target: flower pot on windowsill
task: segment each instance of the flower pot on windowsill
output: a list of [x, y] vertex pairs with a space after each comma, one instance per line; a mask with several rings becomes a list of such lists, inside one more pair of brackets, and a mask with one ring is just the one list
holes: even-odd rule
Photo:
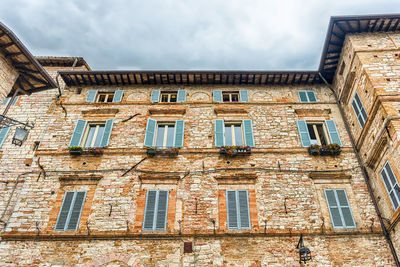
[[329, 155], [333, 156], [340, 155], [341, 151], [341, 147], [337, 144], [330, 144], [328, 145], [321, 146], [317, 145], [311, 145], [309, 148], [309, 152], [310, 154], [315, 156], [318, 155], [323, 155], [321, 156]]
[[147, 155], [150, 156], [160, 155], [171, 156], [177, 156], [179, 153], [179, 148], [173, 147], [169, 147], [171, 148], [147, 148], [146, 151]]
[[87, 153], [95, 156], [99, 156], [103, 154], [103, 149], [101, 148], [88, 148], [86, 151]]
[[246, 155], [250, 155], [251, 153], [251, 147], [247, 146], [224, 146], [220, 147], [220, 154], [223, 155], [229, 156]]
[[83, 149], [80, 147], [70, 147], [69, 149], [70, 155], [82, 155], [83, 153]]

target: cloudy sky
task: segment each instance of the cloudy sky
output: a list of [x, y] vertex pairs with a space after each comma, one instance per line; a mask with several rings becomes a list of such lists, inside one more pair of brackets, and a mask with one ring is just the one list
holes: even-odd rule
[[83, 56], [93, 69], [206, 69], [277, 70], [313, 70], [317, 69], [330, 16], [341, 15], [358, 15], [388, 13], [400, 13], [400, 4], [399, 0], [270, 0], [224, 0], [98, 0], [94, 1], [72, 0], [0, 0], [0, 20], [8, 26], [27, 46], [34, 55], [49, 56]]

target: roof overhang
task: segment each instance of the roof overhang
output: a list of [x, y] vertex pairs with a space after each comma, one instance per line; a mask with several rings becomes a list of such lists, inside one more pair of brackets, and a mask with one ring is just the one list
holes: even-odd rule
[[17, 79], [12, 91], [20, 89], [27, 94], [57, 87], [54, 81], [24, 45], [16, 36], [12, 31], [7, 28], [4, 24], [0, 22], [0, 53], [4, 53], [5, 57], [9, 60], [12, 65], [18, 72], [20, 74]]
[[60, 75], [68, 86], [74, 86], [115, 85], [119, 86], [128, 85], [216, 85], [220, 84], [227, 85], [257, 85], [274, 84], [279, 85], [302, 84], [317, 84], [322, 83], [317, 71], [216, 71], [162, 71], [156, 71], [152, 70], [150, 71], [59, 71]]
[[320, 63], [319, 70], [326, 80], [331, 83], [335, 74], [337, 68], [346, 34], [353, 33], [365, 33], [388, 32], [400, 31], [400, 14], [386, 14], [384, 15], [351, 16], [339, 16], [331, 17], [324, 45]]
[[64, 57], [44, 56], [36, 56], [37, 61], [43, 66], [56, 67], [70, 67], [75, 66], [73, 67], [78, 67], [85, 66], [87, 70], [91, 70], [90, 66], [87, 63], [83, 57]]

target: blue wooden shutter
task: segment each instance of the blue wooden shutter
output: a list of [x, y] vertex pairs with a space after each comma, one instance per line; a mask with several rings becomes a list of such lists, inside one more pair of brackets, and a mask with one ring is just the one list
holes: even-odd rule
[[112, 131], [113, 123], [114, 119], [109, 119], [108, 121], [107, 119], [105, 126], [102, 139], [101, 142], [101, 147], [105, 147], [108, 146], [110, 137]]
[[73, 147], [80, 146], [81, 140], [86, 126], [87, 122], [86, 120], [80, 120], [80, 118], [77, 122], [69, 144], [69, 147]]
[[123, 90], [116, 90], [114, 94], [113, 101], [111, 102], [121, 102], [122, 100], [122, 99], [124, 92]]
[[307, 125], [305, 120], [297, 120], [297, 124], [300, 137], [301, 141], [303, 147], [309, 147], [311, 144], [310, 136], [308, 130]]
[[147, 122], [145, 137], [144, 144], [145, 147], [153, 147], [154, 138], [156, 126], [157, 125], [157, 121], [149, 118]]
[[240, 90], [239, 92], [240, 98], [240, 102], [249, 102], [248, 90]]
[[83, 206], [85, 200], [86, 192], [84, 191], [79, 191], [75, 193], [73, 204], [70, 213], [68, 223], [66, 230], [75, 231], [78, 227], [80, 218]]
[[6, 138], [9, 131], [10, 131], [11, 127], [4, 127], [0, 128], [0, 148], [1, 148]]
[[160, 90], [152, 90], [151, 97], [150, 101], [153, 102], [159, 102], [160, 94]]
[[186, 90], [178, 90], [177, 97], [177, 102], [186, 102]]
[[298, 91], [298, 95], [299, 95], [300, 102], [308, 102], [308, 100], [307, 95], [305, 91]]
[[215, 120], [215, 146], [218, 147], [224, 146], [224, 121], [222, 120]]
[[236, 196], [236, 191], [227, 190], [226, 192], [227, 204], [227, 217], [228, 229], [237, 229], [238, 227], [238, 214]]
[[243, 126], [245, 138], [245, 142], [246, 146], [254, 147], [254, 138], [253, 133], [252, 120], [243, 120]]
[[337, 129], [335, 122], [332, 120], [327, 120], [325, 121], [330, 138], [332, 144], [338, 144], [339, 146], [343, 146], [342, 145]]
[[5, 98], [2, 104], [3, 105], [8, 105], [8, 104], [11, 99], [11, 97], [6, 97], [8, 98]]
[[175, 132], [174, 147], [179, 147], [177, 148], [183, 147], [184, 131], [184, 120], [177, 120], [175, 123]]
[[155, 215], [156, 203], [157, 191], [152, 190], [148, 190], [147, 193], [146, 199], [145, 210], [143, 226], [144, 231], [145, 230], [153, 230], [154, 220]]
[[71, 206], [72, 201], [74, 197], [75, 192], [71, 191], [70, 191], [65, 194], [62, 205], [60, 210], [55, 228], [56, 231], [63, 231], [67, 222], [68, 217]]
[[214, 90], [213, 93], [213, 102], [222, 102], [223, 98], [222, 100], [222, 90]]
[[87, 93], [86, 103], [87, 102], [95, 102], [95, 101], [97, 94], [98, 91], [96, 90], [89, 90]]
[[165, 230], [166, 228], [167, 215], [168, 201], [168, 191], [158, 191], [158, 198], [156, 219], [155, 230]]
[[308, 101], [311, 102], [317, 102], [316, 95], [315, 97], [315, 92], [311, 91], [307, 91]]
[[330, 213], [332, 221], [332, 223], [334, 227], [343, 227], [343, 224], [340, 213], [334, 190], [325, 190], [325, 195], [327, 200], [328, 206]]
[[346, 193], [344, 189], [338, 189], [334, 190], [336, 191], [337, 198], [340, 208], [344, 224], [347, 228], [351, 228], [355, 227], [355, 224], [347, 197]]
[[239, 211], [240, 223], [240, 228], [242, 229], [246, 229], [250, 228], [250, 216], [249, 209], [248, 194], [247, 190], [239, 190], [238, 192], [237, 190], [238, 198]]

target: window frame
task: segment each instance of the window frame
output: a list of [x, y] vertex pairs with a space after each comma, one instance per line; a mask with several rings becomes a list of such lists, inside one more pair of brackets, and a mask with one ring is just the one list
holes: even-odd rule
[[[114, 98], [115, 92], [97, 92], [96, 99], [95, 98], [95, 103], [112, 103]], [[99, 101], [101, 96], [105, 96], [105, 101]], [[110, 99], [112, 101], [107, 101]]]
[[318, 132], [316, 124], [317, 125], [322, 125], [323, 135], [325, 139], [326, 144], [332, 144], [325, 122], [317, 121], [306, 121], [307, 129], [309, 124], [313, 126], [313, 129], [317, 139], [315, 140], [318, 142], [311, 142], [316, 139], [311, 139], [311, 135], [309, 132], [311, 145], [322, 145]]
[[[106, 122], [100, 122], [96, 121], [94, 122], [87, 122], [85, 128], [80, 144], [81, 147], [86, 148], [96, 148], [94, 145], [98, 136], [99, 132], [99, 128], [102, 126], [103, 126], [105, 131]], [[91, 126], [92, 126], [95, 125], [96, 127], [96, 129], [92, 139], [91, 144], [90, 146], [86, 146], [86, 143], [89, 136]], [[103, 130], [103, 134], [104, 136], [104, 132]], [[100, 141], [101, 143], [101, 140]]]
[[[147, 231], [165, 231], [167, 230], [168, 216], [168, 209], [170, 193], [170, 190], [151, 190], [147, 190], [146, 194], [145, 205], [144, 214], [143, 212], [142, 230]], [[167, 192], [166, 203], [166, 209], [164, 223], [164, 228], [162, 229], [157, 229], [156, 222], [157, 224], [158, 214], [159, 198], [159, 194], [161, 191], [165, 191]], [[155, 205], [154, 207], [153, 224], [152, 229], [146, 229], [145, 226], [145, 219], [147, 211], [148, 203], [148, 196], [150, 192], [156, 191]]]
[[[231, 127], [232, 146], [245, 146], [245, 138], [244, 134], [243, 121], [224, 121], [224, 141], [225, 147], [227, 142], [226, 135], [226, 125], [230, 125]], [[242, 144], [243, 145], [238, 145], [236, 144], [235, 125], [240, 125], [241, 130]]]
[[[222, 103], [236, 103], [240, 102], [240, 91], [222, 91]], [[232, 96], [235, 95], [237, 96], [237, 101], [232, 101]], [[225, 96], [228, 95], [229, 97], [229, 101], [224, 101], [224, 96]]]
[[[54, 231], [76, 231], [79, 227], [80, 221], [82, 214], [83, 208], [85, 204], [86, 201], [87, 191], [83, 190], [80, 190], [76, 191], [66, 191], [64, 194], [62, 203], [60, 207], [56, 222], [56, 224], [54, 226]], [[75, 229], [71, 230], [69, 230], [67, 229], [71, 218], [71, 216], [76, 199], [76, 197], [79, 192], [84, 192], [83, 202], [82, 203], [79, 215]], [[68, 213], [63, 230], [59, 230], [55, 228], [57, 227], [60, 217], [67, 193], [70, 193], [68, 192], [72, 192], [74, 193]]]
[[[247, 230], [252, 228], [250, 213], [250, 204], [249, 193], [247, 189], [233, 189], [235, 190], [230, 189], [226, 189], [225, 191], [226, 197], [226, 203], [227, 229], [230, 230]], [[249, 226], [247, 227], [242, 227], [241, 224], [240, 213], [239, 192], [240, 191], [244, 191], [246, 192], [247, 202], [248, 220]], [[235, 192], [236, 211], [237, 221], [237, 227], [230, 227], [229, 218], [229, 204], [228, 193], [229, 191], [234, 192]]]
[[[298, 91], [298, 93], [299, 99], [301, 103], [314, 103], [318, 102], [318, 100], [316, 96], [316, 93], [313, 91]], [[302, 101], [300, 94], [302, 93], [305, 93], [305, 95], [307, 99], [307, 101]], [[309, 93], [312, 93], [315, 99], [315, 101], [311, 101], [309, 97]]]
[[[396, 212], [399, 209], [400, 205], [400, 197], [397, 193], [396, 195], [396, 185], [399, 189], [400, 187], [399, 182], [394, 172], [393, 173], [393, 169], [390, 164], [389, 161], [386, 161], [380, 173], [381, 177], [383, 183], [393, 208]], [[386, 168], [386, 166], [388, 166], [393, 176], [396, 183], [396, 184], [393, 185], [388, 172]], [[390, 190], [388, 189], [383, 176], [382, 173], [385, 173], [387, 179], [391, 186], [391, 188]], [[397, 206], [396, 209], [392, 198], [391, 195], [392, 192], [394, 192], [394, 198], [395, 198], [397, 202]]]
[[[331, 223], [334, 229], [353, 229], [357, 228], [356, 222], [354, 219], [354, 217], [346, 191], [344, 188], [338, 188], [336, 189], [324, 189], [325, 200], [327, 205], [328, 209], [330, 215]], [[329, 203], [328, 198], [326, 192], [328, 191], [333, 191], [334, 195], [337, 205], [333, 207], [338, 209], [341, 221], [343, 226], [335, 226], [331, 210], [331, 207]], [[347, 226], [343, 215], [342, 208], [348, 208], [350, 212], [351, 217], [354, 224], [354, 226]], [[346, 206], [342, 206], [339, 201], [339, 199], [337, 193], [338, 190], [343, 190], [348, 205]]]
[[[178, 91], [160, 91], [159, 102], [162, 103], [177, 103], [178, 101]], [[174, 94], [175, 96], [175, 102], [171, 101], [171, 98]], [[163, 96], [167, 96], [167, 101], [161, 101], [163, 100]]]
[[[368, 114], [362, 101], [357, 91], [356, 91], [352, 101], [351, 104], [353, 111], [361, 128], [362, 129], [363, 129], [368, 119]], [[357, 101], [356, 100], [356, 96], [361, 104], [361, 107], [359, 107], [359, 105]], [[359, 114], [356, 110], [354, 106], [354, 103], [359, 111]], [[362, 110], [366, 115], [366, 117], [364, 118]], [[360, 119], [361, 117], [361, 121]]]
[[[172, 122], [161, 122], [157, 121], [155, 130], [153, 143], [155, 148], [170, 148], [174, 147], [175, 139], [176, 125], [176, 121]], [[157, 142], [158, 132], [159, 126], [165, 126], [164, 133], [163, 141], [163, 145], [161, 146], [157, 146]], [[167, 146], [168, 134], [168, 127], [169, 127], [172, 126], [174, 127], [173, 140], [173, 142], [171, 146]]]

